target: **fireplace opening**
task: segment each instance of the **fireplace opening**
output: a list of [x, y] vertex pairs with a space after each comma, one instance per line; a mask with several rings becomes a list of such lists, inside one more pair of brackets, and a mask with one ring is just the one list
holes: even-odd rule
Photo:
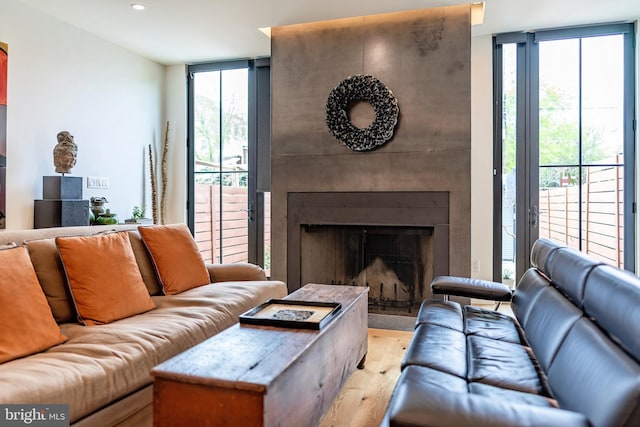
[[327, 225], [313, 225], [307, 224], [301, 226], [301, 278], [303, 283], [324, 283], [347, 286], [369, 286], [369, 313], [415, 315], [421, 302], [430, 296], [429, 285], [434, 275], [434, 262], [433, 227], [403, 226]]

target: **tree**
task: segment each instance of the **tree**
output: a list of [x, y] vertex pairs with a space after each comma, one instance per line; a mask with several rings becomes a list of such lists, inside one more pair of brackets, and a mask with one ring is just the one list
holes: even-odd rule
[[[242, 88], [243, 83], [239, 78], [235, 80], [228, 86], [224, 86], [225, 95], [222, 100], [215, 81], [220, 77], [216, 76], [205, 76], [204, 78], [216, 77], [202, 86], [209, 89], [213, 86], [214, 90], [201, 90], [195, 96], [195, 154], [196, 160], [207, 164], [210, 166], [200, 166], [199, 171], [210, 171], [214, 173], [224, 172], [224, 162], [232, 159], [238, 155], [247, 144], [248, 132], [248, 113], [246, 88]], [[222, 183], [222, 185], [232, 185], [233, 180], [228, 175], [218, 176], [211, 174], [196, 177], [199, 183]], [[245, 161], [240, 154], [241, 162]], [[221, 115], [221, 104], [223, 109]]]
[[[247, 89], [246, 70], [244, 76], [239, 69], [226, 72], [221, 83], [219, 72], [201, 75], [197, 77], [202, 89], [197, 91], [195, 98], [195, 115], [196, 159], [206, 162], [216, 164], [220, 162], [220, 154], [228, 154], [224, 147], [228, 144], [246, 146], [248, 135], [248, 122]], [[221, 115], [221, 105], [223, 110]]]
[[[578, 165], [580, 125], [579, 120], [578, 103], [574, 96], [559, 88], [541, 82], [541, 86], [539, 102], [539, 164], [545, 166], [559, 165], [559, 168], [540, 168], [540, 187], [547, 187], [559, 186], [562, 177], [568, 178], [572, 182], [577, 182], [577, 167], [566, 167], [566, 165]], [[517, 110], [516, 105], [515, 85], [510, 85], [510, 90], [505, 92], [503, 98], [503, 171], [507, 174], [515, 172], [516, 131], [515, 127]], [[606, 152], [603, 142], [603, 131], [592, 126], [583, 124], [582, 129], [582, 145], [583, 163], [589, 163], [601, 161], [616, 154]]]

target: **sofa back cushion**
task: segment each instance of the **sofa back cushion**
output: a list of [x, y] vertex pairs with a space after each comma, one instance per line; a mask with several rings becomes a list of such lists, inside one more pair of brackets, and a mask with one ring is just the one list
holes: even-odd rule
[[62, 264], [54, 238], [34, 240], [25, 242], [30, 257], [41, 287], [46, 297], [54, 317], [58, 323], [73, 322], [77, 316], [64, 274], [64, 268]]
[[198, 286], [209, 284], [211, 280], [207, 268], [188, 227], [184, 224], [171, 224], [173, 225], [141, 226], [138, 230], [150, 254], [160, 283], [166, 295], [173, 295]]
[[61, 237], [55, 239], [64, 267], [69, 286], [78, 315], [78, 320], [85, 325], [94, 325], [103, 324], [151, 310], [155, 306], [143, 281], [132, 250], [127, 231], [89, 236]]
[[530, 311], [525, 323], [522, 325], [527, 341], [531, 347], [543, 371], [547, 372], [557, 352], [572, 326], [582, 317], [582, 311], [565, 298], [554, 286], [546, 286], [538, 296]]
[[571, 329], [552, 362], [548, 375], [548, 381], [561, 408], [583, 413], [587, 417], [593, 427], [637, 427], [640, 416], [640, 367], [637, 361], [619, 347], [612, 344], [611, 340], [588, 318], [582, 317]]
[[602, 263], [572, 248], [564, 247], [554, 252], [549, 271], [549, 275], [554, 285], [558, 287], [576, 306], [582, 308], [582, 303], [584, 296], [584, 289], [587, 278], [593, 268]]
[[538, 297], [550, 284], [549, 280], [535, 268], [529, 268], [523, 275], [516, 288], [512, 299], [511, 306], [513, 313], [523, 327], [527, 322], [531, 310], [536, 303]]
[[593, 320], [605, 331], [607, 335], [640, 362], [640, 280], [632, 274], [606, 265], [602, 265], [595, 268], [589, 276], [585, 287], [584, 300], [584, 310], [586, 315]]
[[41, 351], [65, 341], [66, 337], [62, 334], [52, 314], [33, 267], [31, 263], [27, 249], [23, 247], [0, 250], [0, 332], [0, 363]]
[[[55, 318], [58, 323], [77, 322], [77, 315], [73, 301], [67, 285], [64, 269], [54, 238], [24, 241], [28, 251], [39, 281]], [[162, 290], [155, 273], [152, 262], [139, 234], [136, 230], [130, 230], [128, 233], [131, 246], [141, 275], [150, 295], [162, 295]]]
[[558, 249], [562, 247], [558, 242], [542, 238], [535, 241], [531, 251], [530, 261], [532, 266], [536, 268], [549, 277], [549, 271], [554, 254]]
[[141, 237], [138, 231], [134, 230], [132, 231], [128, 231], [129, 238], [137, 264], [145, 284], [150, 294], [154, 296], [162, 295], [162, 288], [157, 278], [152, 261]]

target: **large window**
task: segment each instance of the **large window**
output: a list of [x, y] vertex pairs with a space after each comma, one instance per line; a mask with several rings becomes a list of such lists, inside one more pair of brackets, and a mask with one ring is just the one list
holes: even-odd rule
[[594, 257], [618, 267], [634, 270], [634, 221], [633, 217], [634, 171], [634, 90], [633, 25], [608, 25], [501, 35], [494, 38], [494, 48], [496, 116], [496, 181], [495, 188], [500, 227], [495, 251], [494, 278], [519, 277], [529, 265], [530, 247], [538, 237], [551, 239], [583, 251]]
[[[261, 107], [268, 106], [268, 61], [234, 61], [221, 63], [201, 64], [189, 66], [189, 223], [204, 259], [216, 263], [254, 262], [268, 268], [268, 261], [269, 233], [264, 234], [264, 225], [271, 211], [265, 201], [265, 192], [268, 188], [258, 188], [260, 164], [268, 163], [269, 132], [258, 131], [269, 119], [268, 112]], [[258, 149], [260, 144], [267, 145], [267, 149]], [[264, 157], [258, 161], [259, 153]], [[266, 79], [262, 74], [266, 69]]]

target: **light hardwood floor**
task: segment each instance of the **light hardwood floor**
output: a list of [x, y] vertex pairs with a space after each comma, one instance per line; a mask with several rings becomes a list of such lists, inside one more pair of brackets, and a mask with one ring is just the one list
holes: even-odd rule
[[392, 392], [400, 372], [400, 364], [413, 332], [369, 328], [368, 337], [368, 352], [364, 370], [356, 370], [347, 381], [342, 390], [320, 423], [319, 427], [378, 427], [383, 417]]

